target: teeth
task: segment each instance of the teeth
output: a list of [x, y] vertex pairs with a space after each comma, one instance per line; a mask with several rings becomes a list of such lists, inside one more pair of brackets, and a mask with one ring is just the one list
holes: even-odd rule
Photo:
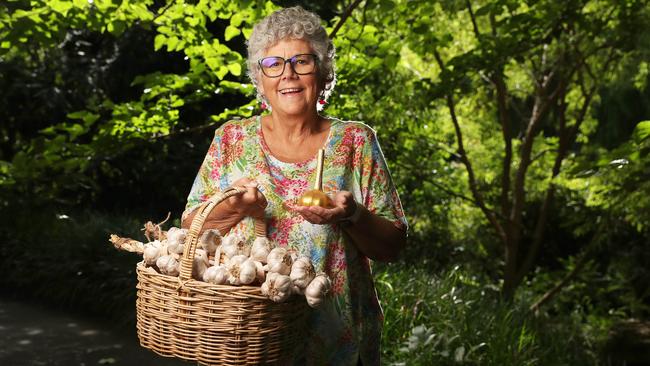
[[294, 88], [286, 88], [288, 89], [283, 89], [279, 91], [284, 94], [285, 93], [294, 92], [298, 92], [302, 89]]

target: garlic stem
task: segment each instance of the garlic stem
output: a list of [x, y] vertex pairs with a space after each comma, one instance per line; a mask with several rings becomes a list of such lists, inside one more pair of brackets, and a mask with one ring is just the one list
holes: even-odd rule
[[322, 191], [322, 175], [324, 160], [324, 156], [325, 150], [322, 148], [318, 150], [317, 163], [316, 179], [315, 183], [314, 188], [316, 190]]

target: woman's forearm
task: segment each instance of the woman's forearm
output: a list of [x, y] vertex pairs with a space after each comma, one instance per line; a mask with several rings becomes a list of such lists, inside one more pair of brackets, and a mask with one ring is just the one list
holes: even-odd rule
[[406, 232], [396, 227], [393, 223], [386, 219], [370, 212], [363, 205], [358, 205], [358, 209], [362, 210], [358, 222], [346, 225], [344, 229], [364, 255], [373, 260], [389, 262], [397, 259], [401, 250], [405, 247], [406, 241]]
[[[210, 229], [217, 229], [222, 236], [227, 234], [231, 228], [237, 224], [243, 217], [243, 215], [233, 208], [231, 204], [227, 201], [222, 202], [215, 207], [213, 209], [205, 220], [199, 235], [204, 231]], [[189, 229], [194, 218], [198, 210], [195, 210], [187, 215], [181, 224], [181, 228]]]

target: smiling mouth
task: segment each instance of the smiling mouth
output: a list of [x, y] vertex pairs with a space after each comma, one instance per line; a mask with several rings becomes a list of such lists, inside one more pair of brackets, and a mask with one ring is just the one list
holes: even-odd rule
[[284, 89], [279, 90], [280, 93], [284, 95], [291, 94], [299, 93], [303, 90], [299, 88], [286, 88]]

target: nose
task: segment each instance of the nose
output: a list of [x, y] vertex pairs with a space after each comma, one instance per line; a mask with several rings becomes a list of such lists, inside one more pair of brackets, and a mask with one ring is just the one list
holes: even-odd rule
[[284, 78], [292, 78], [296, 76], [297, 74], [294, 69], [293, 62], [292, 64], [291, 59], [285, 61], [285, 65], [282, 76]]

